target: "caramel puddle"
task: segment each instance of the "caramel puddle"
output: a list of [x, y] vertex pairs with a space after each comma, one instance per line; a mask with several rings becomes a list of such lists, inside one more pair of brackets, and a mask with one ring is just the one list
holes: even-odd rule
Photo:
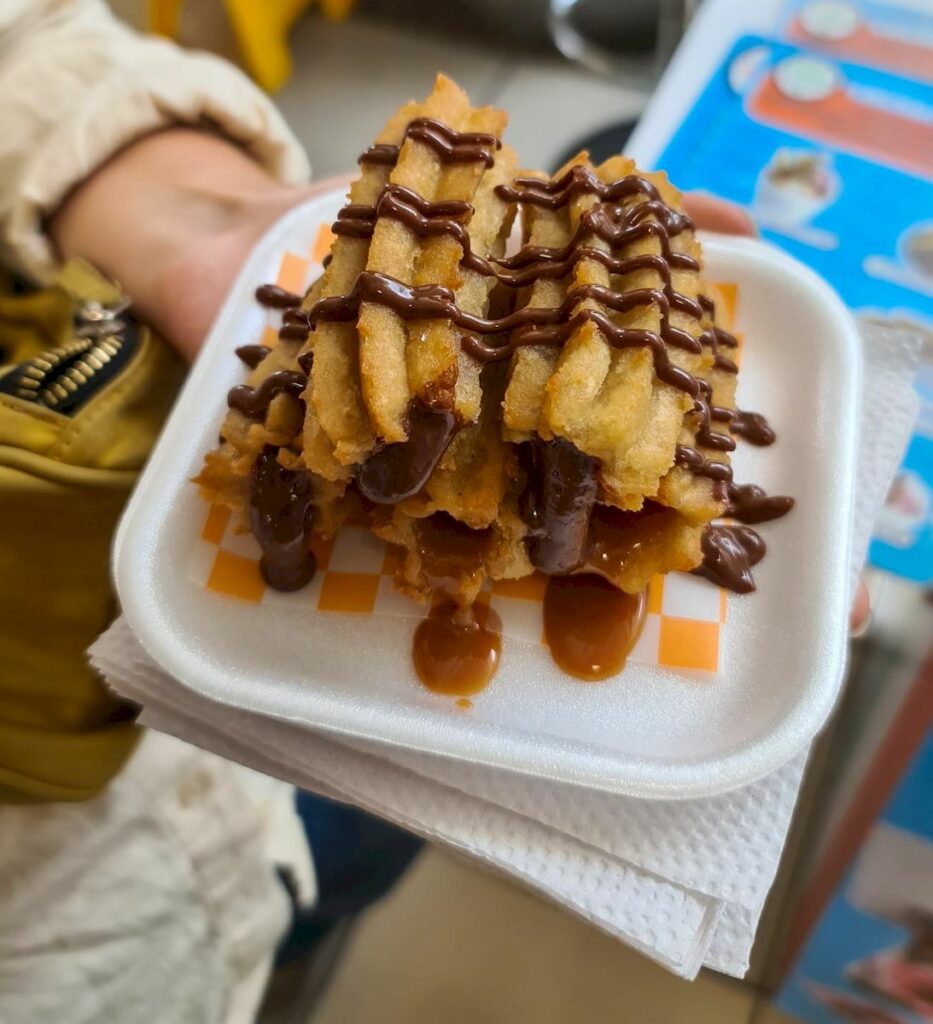
[[452, 696], [465, 697], [479, 692], [487, 686], [497, 670], [500, 658], [502, 624], [499, 615], [486, 604], [478, 603], [467, 609], [460, 608], [454, 601], [444, 601], [434, 606], [414, 632], [412, 654], [415, 669], [422, 683], [434, 692]]
[[600, 575], [584, 574], [551, 577], [548, 581], [544, 601], [544, 634], [554, 660], [566, 673], [586, 681], [603, 680], [618, 673], [623, 667], [643, 628], [646, 611], [645, 594], [631, 595], [619, 590]]

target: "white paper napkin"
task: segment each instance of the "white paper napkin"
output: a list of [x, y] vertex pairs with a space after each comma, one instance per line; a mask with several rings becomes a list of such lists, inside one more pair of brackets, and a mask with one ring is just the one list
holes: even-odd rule
[[[116, 691], [145, 705], [141, 722], [305, 788], [343, 799], [474, 857], [526, 883], [685, 978], [693, 978], [703, 965], [740, 977], [745, 972], [761, 909], [777, 869], [806, 759], [806, 750], [778, 771], [752, 785], [717, 797], [685, 801], [650, 801], [612, 795], [372, 743], [349, 742], [207, 700], [164, 673], [147, 655], [124, 620], [119, 620], [91, 647], [91, 661]], [[853, 588], [880, 504], [898, 465], [916, 413], [916, 399], [910, 387], [919, 349], [918, 333], [892, 324], [871, 324], [864, 327], [865, 369], [851, 580]]]

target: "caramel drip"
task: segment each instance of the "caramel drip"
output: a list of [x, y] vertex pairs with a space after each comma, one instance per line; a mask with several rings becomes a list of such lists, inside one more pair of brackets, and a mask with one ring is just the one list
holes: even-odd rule
[[279, 370], [266, 377], [257, 388], [246, 385], [237, 385], [228, 392], [227, 405], [232, 408], [253, 419], [260, 419], [265, 416], [271, 402], [279, 393], [287, 393], [300, 400], [307, 383], [306, 374], [294, 371]]
[[420, 679], [429, 689], [442, 694], [462, 697], [476, 694], [486, 687], [497, 670], [501, 651], [502, 624], [498, 614], [485, 603], [477, 603], [465, 610], [449, 600], [433, 606], [426, 618], [418, 625], [413, 640], [412, 655], [415, 669]]
[[250, 344], [237, 347], [234, 354], [250, 369], [255, 369], [264, 358], [268, 355], [271, 350], [266, 346], [259, 344]]
[[485, 566], [493, 541], [493, 528], [473, 529], [444, 512], [436, 512], [416, 522], [415, 528], [415, 546], [420, 562], [421, 574], [431, 590], [454, 595], [458, 593], [467, 579], [481, 584]]
[[313, 577], [316, 570], [315, 559], [308, 546], [313, 517], [313, 492], [311, 479], [306, 472], [285, 469], [277, 460], [278, 448], [267, 444], [259, 454], [252, 472], [249, 513], [251, 528], [263, 551], [259, 570], [268, 585], [280, 591], [293, 591], [305, 586]]
[[545, 638], [554, 661], [566, 672], [582, 680], [593, 681], [603, 680], [621, 671], [642, 630], [645, 621], [646, 603], [644, 594], [632, 595], [622, 592], [600, 576], [593, 574], [553, 576], [548, 580], [543, 609]]

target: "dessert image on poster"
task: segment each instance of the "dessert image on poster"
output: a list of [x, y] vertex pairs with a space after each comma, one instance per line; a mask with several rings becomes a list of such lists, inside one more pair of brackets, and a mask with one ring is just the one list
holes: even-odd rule
[[890, 255], [872, 254], [865, 257], [863, 264], [864, 272], [871, 277], [893, 283], [917, 292], [928, 298], [933, 298], [933, 219], [914, 223], [903, 231], [897, 240], [895, 252]]
[[[933, 327], [933, 296], [929, 289], [929, 223], [917, 216], [930, 209], [929, 153], [933, 151], [933, 86], [806, 52], [780, 42], [749, 35], [738, 40], [697, 99], [694, 107], [657, 161], [682, 188], [703, 188], [745, 205], [759, 220], [762, 234], [813, 267], [832, 282], [853, 310], [864, 315], [890, 315]], [[742, 139], [741, 153], [736, 152], [735, 139]]]
[[811, 221], [829, 207], [837, 198], [840, 188], [840, 181], [830, 153], [810, 148], [780, 147], [759, 174], [752, 206], [752, 212], [759, 226], [796, 239], [815, 248], [830, 250], [838, 247], [838, 237], [830, 231], [812, 226]]

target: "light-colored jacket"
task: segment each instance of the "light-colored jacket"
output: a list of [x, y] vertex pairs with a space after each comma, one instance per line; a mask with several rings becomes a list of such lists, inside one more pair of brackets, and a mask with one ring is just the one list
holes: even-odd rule
[[[243, 1024], [253, 1019], [276, 945], [289, 920], [288, 901], [273, 864], [285, 862], [311, 898], [314, 872], [294, 808], [292, 789], [158, 733], [148, 733], [122, 772], [101, 795], [82, 803], [0, 806], [0, 1020], [6, 1024]], [[0, 0], [0, 258], [41, 282], [56, 269], [56, 255], [42, 224], [69, 191], [123, 146], [153, 129], [172, 123], [209, 123], [239, 142], [278, 178], [296, 184], [309, 175], [305, 156], [275, 108], [238, 70], [210, 55], [186, 53], [166, 41], [141, 37], [116, 21], [101, 0]]]
[[275, 107], [238, 69], [209, 54], [185, 52], [165, 40], [140, 36], [113, 18], [103, 0], [0, 0], [0, 249], [22, 269], [44, 282], [55, 265], [54, 251], [42, 229], [43, 218], [54, 210], [71, 188], [131, 140], [170, 123], [210, 123], [241, 144], [276, 177], [294, 185], [307, 179], [310, 170], [304, 153]]

